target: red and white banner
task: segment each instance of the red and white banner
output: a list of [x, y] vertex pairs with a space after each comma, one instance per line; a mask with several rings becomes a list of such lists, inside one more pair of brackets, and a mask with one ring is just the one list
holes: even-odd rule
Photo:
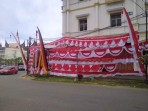
[[70, 50], [68, 49], [70, 48], [56, 48], [49, 50], [49, 57], [52, 58], [56, 57], [63, 58], [77, 58], [75, 57], [82, 58], [90, 58], [94, 57], [101, 58], [107, 55], [108, 54], [110, 54], [113, 58], [114, 56], [118, 56], [124, 51], [125, 51], [130, 54], [133, 54], [133, 50], [131, 46], [126, 46], [122, 47], [111, 48], [103, 49], [88, 49], [90, 48], [84, 49], [76, 48], [76, 49], [74, 48]]
[[[105, 36], [107, 37], [98, 36], [88, 37], [78, 38], [64, 37], [53, 42], [45, 44], [48, 46], [49, 45], [54, 45], [56, 47], [73, 46], [78, 47], [96, 48], [105, 48], [116, 47], [120, 47], [125, 46], [126, 43], [130, 43], [131, 41], [130, 42], [130, 38], [129, 34], [122, 34], [124, 35], [116, 36]], [[138, 32], [134, 32], [136, 33], [137, 40], [138, 38]]]
[[127, 22], [129, 30], [129, 34], [130, 36], [132, 49], [134, 53], [133, 54], [135, 61], [136, 66], [136, 70], [140, 72], [138, 73], [142, 73], [142, 72], [144, 68], [144, 66], [142, 65], [140, 65], [140, 61], [137, 59], [139, 58], [143, 55], [140, 53], [139, 52], [139, 45], [138, 40], [136, 36], [136, 33], [135, 32], [132, 24], [128, 14], [125, 8], [123, 8], [122, 11], [125, 16], [125, 18]]

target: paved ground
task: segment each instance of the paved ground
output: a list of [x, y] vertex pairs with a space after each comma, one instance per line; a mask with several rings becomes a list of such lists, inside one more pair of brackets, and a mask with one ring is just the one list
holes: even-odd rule
[[139, 89], [120, 87], [113, 87], [97, 86], [81, 85], [75, 84], [53, 83], [41, 82], [37, 81], [27, 80], [20, 78], [21, 74], [16, 74], [18, 75], [14, 75], [4, 76], [0, 75], [0, 111], [148, 111], [148, 90], [144, 89]]

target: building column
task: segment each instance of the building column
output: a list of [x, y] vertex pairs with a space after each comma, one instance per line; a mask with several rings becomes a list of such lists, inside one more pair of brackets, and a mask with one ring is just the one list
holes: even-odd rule
[[69, 32], [69, 0], [67, 0], [67, 4], [66, 7], [67, 5], [66, 14], [66, 22], [67, 20], [66, 27], [66, 32]]
[[66, 12], [63, 12], [62, 17], [63, 17], [62, 20], [62, 34], [64, 37], [67, 30], [67, 29], [66, 26], [67, 28], [66, 23], [67, 25], [66, 20], [67, 22], [66, 17]]
[[66, 28], [67, 28], [66, 32], [69, 32], [69, 11], [67, 11], [66, 16], [67, 21], [66, 26], [67, 24]]
[[99, 8], [98, 4], [96, 4], [95, 9], [96, 14], [95, 15], [95, 20], [96, 28], [99, 28], [99, 18], [98, 15], [99, 17], [99, 12], [98, 8]]
[[134, 3], [133, 2], [134, 6], [133, 16], [136, 16], [138, 14], [137, 11], [136, 7], [137, 5], [135, 3], [138, 3], [136, 2], [138, 1], [134, 0]]

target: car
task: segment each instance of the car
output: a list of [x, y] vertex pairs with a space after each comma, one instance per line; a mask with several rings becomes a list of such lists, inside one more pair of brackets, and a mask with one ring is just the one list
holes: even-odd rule
[[0, 75], [4, 75], [17, 74], [18, 72], [18, 68], [15, 66], [8, 66], [6, 67], [2, 68], [4, 69], [0, 69]]
[[8, 65], [2, 65], [1, 64], [0, 69], [2, 69]]
[[21, 71], [25, 71], [25, 69], [24, 65], [18, 65], [18, 70]]

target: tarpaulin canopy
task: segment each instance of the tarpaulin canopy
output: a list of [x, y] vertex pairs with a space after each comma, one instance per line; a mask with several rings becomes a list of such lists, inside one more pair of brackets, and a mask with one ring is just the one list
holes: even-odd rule
[[[68, 37], [64, 37], [53, 42], [44, 44], [47, 47], [51, 45], [55, 47], [51, 49], [45, 49], [46, 58], [45, 58], [48, 64], [48, 69], [50, 69], [50, 74], [52, 75], [65, 76], [72, 76], [74, 77], [80, 74], [84, 76], [97, 76], [95, 77], [102, 76], [113, 76], [117, 74], [124, 75], [134, 75], [141, 75], [144, 70], [144, 66], [139, 62], [138, 58], [142, 56], [142, 51], [144, 50], [148, 50], [148, 43], [146, 42], [138, 43], [139, 36], [138, 32], [134, 31], [134, 29], [132, 25], [128, 15], [125, 9], [126, 8], [123, 8], [123, 12], [126, 17], [127, 22], [129, 30], [129, 33], [120, 35], [108, 36], [102, 36], [84, 37], [76, 38]], [[37, 74], [38, 70], [37, 63], [41, 66], [42, 61], [39, 61], [39, 56], [41, 51], [40, 51], [38, 46], [32, 46], [28, 49], [30, 50], [29, 65], [30, 74], [31, 73]]]
[[[58, 44], [56, 47], [51, 49], [46, 49], [46, 56], [48, 63], [48, 68], [50, 69], [50, 73], [54, 75], [67, 76], [76, 76], [77, 74], [81, 74], [85, 76], [92, 76], [90, 75], [97, 76], [109, 76], [121, 73], [121, 74], [125, 73], [126, 74], [135, 74], [135, 72], [133, 66], [134, 61], [133, 54], [134, 52], [130, 41], [129, 34], [124, 34], [116, 37], [110, 36], [110, 38], [106, 37], [88, 37], [80, 38], [76, 39], [68, 37], [64, 37], [61, 39], [45, 45], [48, 45], [60, 43], [60, 48]], [[31, 46], [30, 49], [30, 59], [29, 61], [30, 69], [32, 73], [38, 70], [37, 69], [34, 65], [37, 64], [37, 59], [39, 48], [38, 46]], [[126, 66], [128, 70], [120, 70], [124, 67]], [[125, 65], [130, 64], [130, 68], [129, 69], [127, 66]], [[137, 40], [138, 38], [138, 32], [136, 32], [137, 36]], [[76, 45], [72, 45], [73, 42]], [[61, 41], [65, 41], [66, 42], [61, 42]], [[122, 68], [121, 66], [122, 63]]]

